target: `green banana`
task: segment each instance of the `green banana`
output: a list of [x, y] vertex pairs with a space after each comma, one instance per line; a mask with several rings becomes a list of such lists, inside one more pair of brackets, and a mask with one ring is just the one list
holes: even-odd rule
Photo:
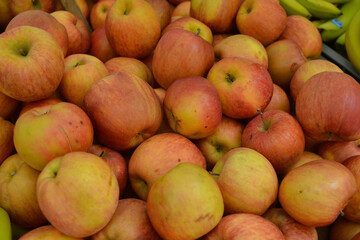
[[317, 19], [319, 20], [315, 20], [311, 21], [313, 25], [317, 28], [322, 24], [328, 21], [327, 19]]
[[348, 55], [348, 57], [350, 61], [358, 72], [360, 73], [360, 27], [359, 29], [360, 23], [360, 10], [358, 10], [355, 14], [348, 26], [347, 31], [346, 29], [345, 43], [346, 51]]
[[3, 240], [11, 240], [12, 238], [11, 226], [10, 219], [8, 214], [4, 209], [0, 207], [0, 239]]
[[333, 4], [341, 4], [346, 3], [351, 1], [353, 0], [324, 0]]
[[334, 5], [333, 4], [323, 0], [297, 0], [300, 4], [304, 6], [314, 17], [321, 18], [330, 19], [338, 16], [341, 14], [341, 10], [339, 9]]
[[310, 19], [312, 16], [309, 11], [298, 2], [296, 1], [298, 0], [279, 0], [280, 4], [285, 10], [288, 16], [293, 15], [299, 15], [304, 17]]
[[334, 19], [332, 19], [318, 26], [319, 31], [320, 29], [322, 40], [325, 42], [331, 41], [337, 39], [341, 34], [345, 33], [347, 27], [349, 23], [355, 14], [360, 8], [360, 0], [353, 0], [350, 2], [345, 4], [341, 6], [342, 15]]
[[343, 51], [345, 50], [345, 43], [346, 37], [346, 33], [341, 34], [336, 40], [335, 43], [335, 48]]

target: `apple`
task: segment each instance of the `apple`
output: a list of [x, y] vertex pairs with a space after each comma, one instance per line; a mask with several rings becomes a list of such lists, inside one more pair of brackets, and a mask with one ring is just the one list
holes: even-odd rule
[[154, 51], [152, 63], [152, 69], [155, 80], [162, 88], [167, 89], [171, 84], [171, 83], [180, 78], [191, 76], [204, 76], [214, 63], [214, 51], [211, 44], [199, 36], [201, 30], [198, 30], [198, 34], [182, 29], [173, 29], [161, 37]]
[[360, 233], [358, 233], [350, 240], [360, 240]]
[[319, 59], [315, 59], [317, 60], [312, 60], [308, 61], [303, 64], [297, 69], [290, 82], [290, 92], [293, 99], [295, 101], [298, 94], [303, 85], [313, 76], [318, 73], [326, 71], [343, 72], [338, 66], [331, 62], [327, 60]]
[[161, 29], [164, 29], [171, 21], [171, 17], [173, 6], [166, 0], [147, 0], [153, 8], [155, 12], [159, 19], [160, 23]]
[[90, 14], [90, 22], [92, 27], [94, 31], [99, 27], [105, 25], [105, 20], [109, 10], [115, 1], [116, 0], [102, 0], [97, 2], [96, 2], [91, 9]]
[[90, 46], [90, 34], [87, 29], [85, 24], [77, 17], [69, 11], [59, 10], [61, 11], [56, 11], [51, 13], [52, 16], [65, 27], [68, 35], [68, 48], [67, 55], [75, 54], [80, 53], [85, 53], [89, 50]]
[[152, 226], [150, 222], [149, 218], [147, 214], [147, 205], [145, 201], [134, 198], [128, 198], [126, 199], [119, 200], [117, 208], [111, 220], [106, 227], [91, 237], [91, 240], [97, 240], [120, 239], [144, 239], [159, 240], [161, 239]]
[[55, 7], [55, 0], [36, 0], [38, 1], [32, 0], [12, 0], [8, 3], [11, 11], [14, 16], [15, 16], [23, 12], [30, 10], [41, 10], [49, 13], [54, 11]]
[[279, 39], [289, 39], [295, 41], [300, 47], [304, 53], [305, 57], [309, 59], [318, 59], [322, 52], [322, 41], [320, 33], [316, 27], [312, 23], [310, 20], [302, 16], [297, 15], [287, 16], [286, 26], [284, 30], [279, 37]]
[[105, 23], [105, 26], [107, 38], [111, 46], [117, 54], [124, 57], [143, 58], [147, 57], [154, 49], [160, 37], [161, 27], [159, 19], [150, 3], [144, 0], [129, 0], [125, 1], [115, 1], [114, 3], [108, 12]]
[[335, 221], [341, 211], [357, 190], [357, 184], [354, 176], [350, 170], [340, 163], [334, 161], [321, 159], [309, 162], [290, 171], [283, 179], [279, 188], [279, 201], [284, 210], [293, 218], [297, 221], [307, 226], [314, 227], [320, 227], [329, 225]]
[[91, 35], [91, 45], [89, 50], [89, 54], [99, 59], [104, 63], [112, 58], [114, 58], [117, 56], [113, 49], [111, 47], [107, 39], [105, 30], [105, 26], [103, 25], [94, 30]]
[[19, 105], [19, 101], [9, 97], [1, 92], [0, 93], [0, 117], [4, 118], [5, 119], [9, 119], [16, 110]]
[[161, 36], [162, 36], [169, 31], [175, 29], [180, 29], [187, 30], [196, 34], [211, 44], [212, 44], [213, 38], [212, 32], [210, 28], [207, 25], [200, 21], [194, 18], [190, 17], [183, 17], [179, 19], [174, 21], [164, 28], [161, 34]]
[[0, 35], [0, 48], [2, 52], [0, 56], [0, 91], [10, 97], [20, 101], [36, 101], [50, 96], [57, 88], [64, 72], [64, 59], [62, 51], [57, 41], [53, 38], [51, 34], [39, 28], [30, 26], [21, 26], [5, 32]]
[[20, 157], [28, 164], [35, 169], [41, 171], [48, 162], [55, 158], [63, 155], [69, 152], [76, 151], [87, 151], [93, 142], [93, 127], [89, 118], [81, 108], [71, 103], [64, 102], [53, 104], [49, 104], [42, 106], [33, 108], [23, 113], [16, 121], [14, 131], [14, 142], [15, 148]]
[[163, 134], [158, 134], [151, 137], [139, 145], [133, 153], [130, 159], [128, 168], [131, 185], [136, 194], [142, 199], [146, 200], [149, 192], [155, 181], [164, 175], [170, 170], [182, 162], [189, 162], [198, 165], [206, 170], [206, 160], [195, 144], [188, 139], [176, 133], [161, 133]]
[[23, 161], [17, 153], [7, 158], [0, 166], [0, 206], [6, 210], [10, 217], [11, 221], [23, 227], [29, 228], [33, 228], [41, 226], [47, 223], [47, 221], [40, 209], [36, 196], [36, 183], [40, 172], [39, 172], [32, 168]]
[[278, 179], [273, 166], [263, 155], [251, 149], [242, 147], [238, 147], [229, 151], [217, 162], [212, 170], [223, 197], [225, 210], [225, 214], [242, 213], [249, 213], [261, 215], [274, 203], [277, 197], [278, 189]]
[[264, 110], [264, 112], [266, 112], [272, 110], [281, 110], [285, 112], [290, 113], [290, 104], [289, 99], [286, 93], [282, 88], [275, 84], [273, 84], [273, 94], [271, 99], [269, 103]]
[[316, 140], [329, 141], [352, 141], [360, 139], [360, 117], [360, 109], [357, 103], [360, 103], [360, 84], [350, 76], [344, 73], [334, 72], [323, 72], [317, 74], [310, 78], [302, 88], [297, 96], [295, 109], [297, 118], [303, 128], [305, 133], [310, 137]]
[[235, 18], [241, 3], [241, 1], [237, 0], [222, 0], [218, 1], [208, 0], [192, 0], [190, 8], [190, 16], [195, 18], [204, 23], [208, 26], [215, 32], [221, 33], [222, 32], [227, 32], [232, 29], [235, 22]]
[[14, 152], [13, 134], [14, 126], [11, 122], [6, 120], [1, 117], [0, 118], [0, 164], [10, 155]]
[[350, 221], [343, 217], [339, 217], [334, 223], [330, 225], [329, 238], [329, 240], [352, 240], [352, 239], [356, 234], [360, 232], [360, 224], [355, 222]]
[[86, 54], [73, 54], [65, 57], [65, 71], [59, 87], [61, 93], [68, 101], [82, 107], [84, 97], [92, 85], [97, 81], [109, 75], [109, 73], [103, 62], [99, 59], [93, 56]]
[[223, 156], [225, 154], [232, 149], [237, 148], [241, 146], [241, 139], [244, 126], [240, 121], [224, 116], [223, 115], [220, 123], [213, 134], [205, 138], [200, 139], [196, 140], [196, 144], [205, 157], [206, 159], [206, 165], [208, 169], [212, 169], [215, 165]]
[[19, 14], [12, 19], [6, 27], [6, 31], [10, 31], [9, 30], [19, 26], [32, 26], [40, 28], [50, 33], [56, 40], [60, 46], [63, 52], [63, 55], [66, 56], [68, 47], [68, 37], [67, 32], [64, 26], [55, 19], [52, 15], [41, 10], [29, 10]]
[[88, 19], [89, 17], [89, 7], [86, 0], [75, 0], [75, 2], [78, 6], [80, 10], [80, 11], [85, 19]]
[[96, 138], [99, 143], [115, 150], [127, 150], [135, 147], [148, 138], [155, 134], [161, 125], [162, 117], [162, 110], [159, 100], [151, 86], [142, 79], [133, 74], [122, 72], [117, 72], [106, 77], [94, 83], [85, 96], [84, 101], [84, 108], [94, 125]]
[[360, 223], [360, 171], [360, 157], [358, 154], [357, 156], [353, 156], [347, 159], [343, 162], [343, 165], [349, 169], [355, 177], [357, 185], [357, 191], [347, 204], [343, 211], [344, 213], [344, 217], [349, 220], [355, 222]]
[[187, 0], [186, 0], [176, 5], [176, 6], [173, 10], [171, 16], [171, 22], [172, 22], [182, 17], [190, 17], [190, 13], [191, 1]]
[[55, 240], [81, 240], [83, 239], [70, 237], [62, 233], [55, 228], [51, 225], [45, 225], [40, 227], [39, 227], [32, 230], [28, 232], [19, 239], [20, 240], [44, 240], [48, 239]]
[[215, 46], [219, 43], [224, 39], [228, 37], [232, 36], [232, 34], [226, 33], [218, 33], [213, 35], [213, 40], [212, 44], [215, 50]]
[[322, 159], [324, 159], [321, 156], [312, 152], [304, 151], [299, 160], [295, 163], [288, 169], [287, 173], [291, 171], [291, 170], [304, 164], [315, 160]]
[[236, 19], [236, 24], [239, 31], [242, 34], [248, 35], [258, 40], [265, 46], [266, 46], [275, 41], [280, 35], [286, 27], [287, 16], [285, 11], [277, 1], [261, 0], [245, 0], [241, 5], [237, 14]]
[[166, 94], [166, 90], [162, 88], [154, 88], [154, 90], [159, 99], [161, 104], [162, 112], [163, 117], [161, 125], [158, 130], [156, 134], [165, 133], [172, 133], [174, 132], [169, 125], [166, 115], [164, 112], [163, 103]]
[[25, 112], [29, 110], [37, 107], [41, 107], [45, 106], [52, 105], [62, 102], [64, 102], [58, 99], [48, 98], [47, 99], [36, 101], [25, 103], [21, 105], [23, 105], [19, 114], [19, 116], [23, 114]]
[[305, 151], [315, 152], [313, 153], [317, 152], [317, 150], [319, 146], [322, 142], [323, 142], [325, 141], [315, 140], [311, 138], [305, 133], [304, 132], [305, 140]]
[[165, 239], [197, 239], [209, 232], [218, 224], [223, 215], [224, 205], [220, 190], [212, 176], [203, 168], [195, 164], [187, 162], [183, 162], [174, 167], [163, 176], [157, 179], [151, 188], [148, 195], [147, 202], [147, 212], [152, 225], [158, 234]]
[[269, 220], [275, 224], [282, 232], [284, 234], [284, 238], [286, 239], [297, 240], [318, 240], [318, 235], [316, 230], [315, 227], [309, 227], [302, 224], [296, 221], [283, 210], [285, 209], [279, 208], [271, 208], [262, 216], [265, 218]]
[[87, 152], [94, 154], [101, 158], [107, 163], [108, 163], [110, 167], [115, 175], [119, 186], [120, 195], [121, 197], [124, 193], [127, 183], [128, 176], [127, 165], [126, 161], [122, 155], [118, 152], [109, 148], [97, 144], [93, 144], [88, 150]]
[[1, 32], [5, 29], [7, 25], [14, 16], [10, 9], [9, 2], [8, 0], [0, 0], [0, 32]]
[[150, 85], [152, 86], [154, 85], [154, 81], [152, 73], [150, 69], [141, 61], [135, 58], [125, 57], [114, 57], [105, 62], [105, 65], [110, 74], [113, 74], [117, 72], [125, 72], [129, 73], [134, 74], [142, 79]]
[[266, 50], [262, 44], [257, 40], [253, 37], [241, 34], [236, 34], [225, 38], [220, 42], [214, 46], [215, 55], [217, 59], [222, 59], [228, 57], [239, 57], [244, 59], [250, 61], [257, 63], [263, 66], [267, 69], [268, 67], [268, 56]]
[[271, 77], [266, 68], [259, 64], [234, 57], [225, 58], [214, 64], [207, 75], [207, 79], [215, 85], [220, 96], [223, 114], [229, 117], [239, 119], [244, 119], [253, 117], [258, 114], [258, 110], [264, 110], [270, 101], [273, 93], [273, 83]]
[[269, 60], [269, 65], [268, 69], [274, 83], [278, 85], [287, 91], [290, 85], [290, 82], [297, 69], [307, 61], [307, 60], [301, 49], [297, 43], [291, 40], [286, 39], [282, 40], [276, 41], [265, 48], [267, 52]]
[[318, 147], [317, 153], [323, 157], [324, 159], [333, 160], [341, 163], [343, 162], [350, 157], [360, 155], [360, 139], [353, 141], [345, 141], [347, 142], [340, 141], [330, 142], [326, 141], [321, 143]]
[[268, 240], [283, 240], [285, 239], [281, 231], [275, 224], [261, 216], [249, 213], [237, 213], [228, 215], [222, 218], [219, 224], [209, 233], [205, 235], [204, 240], [232, 239], [251, 240], [257, 239]]
[[164, 110], [170, 126], [173, 131], [181, 134], [191, 139], [199, 139], [210, 136], [215, 132], [218, 125], [220, 124], [222, 116], [222, 111], [220, 97], [214, 85], [204, 77], [193, 76], [181, 78], [173, 82], [167, 90], [164, 101]]
[[271, 162], [277, 173], [280, 176], [287, 172], [290, 167], [299, 160], [304, 151], [305, 141], [303, 131], [300, 125], [292, 115], [280, 110], [271, 110], [261, 114], [254, 118], [245, 126], [242, 137], [242, 146], [256, 150], [267, 158]]

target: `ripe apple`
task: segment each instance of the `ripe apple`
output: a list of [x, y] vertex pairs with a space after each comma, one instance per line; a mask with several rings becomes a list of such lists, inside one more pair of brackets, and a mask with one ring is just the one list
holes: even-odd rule
[[352, 240], [352, 239], [356, 234], [360, 232], [360, 224], [355, 222], [350, 221], [346, 219], [343, 217], [339, 217], [330, 227], [329, 236], [329, 240]]
[[10, 31], [9, 30], [19, 26], [31, 26], [40, 28], [50, 33], [56, 40], [60, 46], [63, 52], [63, 55], [66, 56], [68, 47], [68, 37], [67, 32], [64, 26], [60, 23], [50, 14], [41, 10], [29, 10], [19, 14], [12, 19], [6, 27], [6, 31]]
[[224, 39], [228, 37], [232, 36], [232, 34], [226, 33], [222, 33], [218, 34], [214, 34], [213, 36], [213, 40], [212, 44], [215, 49], [215, 46], [219, 43]]
[[279, 208], [271, 208], [262, 216], [264, 217], [272, 222], [281, 230], [284, 235], [285, 240], [286, 239], [297, 240], [318, 240], [318, 235], [316, 230], [315, 227], [309, 227], [302, 224], [296, 221], [283, 210], [285, 209]]
[[107, 76], [109, 73], [103, 62], [97, 58], [93, 56], [86, 54], [73, 54], [65, 57], [65, 71], [59, 87], [61, 93], [68, 101], [82, 107], [84, 97], [92, 85], [97, 81]]
[[0, 118], [0, 164], [10, 155], [14, 152], [13, 134], [14, 126], [11, 122], [6, 120], [1, 117]]
[[40, 173], [25, 163], [17, 153], [7, 158], [0, 166], [0, 207], [4, 208], [9, 215], [12, 222], [26, 228], [33, 228], [41, 226], [47, 223], [47, 221], [40, 209], [36, 196], [36, 183]]
[[314, 227], [319, 227], [326, 226], [334, 222], [338, 216], [340, 212], [346, 205], [346, 204], [357, 191], [357, 184], [354, 176], [350, 170], [340, 163], [334, 161], [321, 159], [312, 161], [293, 169], [285, 176], [280, 185], [279, 192], [279, 201], [284, 210], [293, 218], [297, 221], [307, 226]]
[[349, 169], [355, 177], [357, 185], [357, 191], [347, 204], [343, 211], [344, 213], [344, 217], [349, 220], [355, 222], [360, 223], [360, 157], [358, 154], [357, 156], [353, 156], [347, 159], [343, 162], [343, 165]]
[[62, 102], [64, 102], [58, 99], [48, 98], [47, 99], [31, 102], [24, 103], [19, 114], [19, 116], [21, 115], [25, 112], [29, 110], [37, 107], [41, 107], [45, 106], [52, 105]]
[[63, 233], [72, 237], [76, 237], [80, 238], [90, 236], [104, 228], [111, 219], [117, 207], [119, 196], [119, 189], [116, 177], [108, 164], [99, 157], [89, 153], [83, 152], [72, 152], [56, 158], [46, 165], [38, 177], [36, 188], [36, 193], [40, 208], [44, 215], [53, 226]]
[[261, 216], [253, 214], [247, 213], [237, 213], [228, 215], [222, 218], [217, 226], [209, 233], [205, 235], [204, 240], [232, 239], [251, 240], [257, 239], [268, 240], [285, 240], [284, 236], [280, 230], [275, 224]]
[[71, 103], [64, 102], [53, 104], [48, 104], [44, 106], [36, 107], [23, 113], [16, 121], [14, 131], [14, 142], [15, 148], [20, 157], [28, 164], [35, 169], [41, 171], [47, 163], [56, 157], [61, 156], [69, 152], [76, 151], [86, 151], [93, 144], [93, 127], [89, 118], [81, 108]]
[[0, 91], [6, 95], [17, 100], [24, 101], [36, 101], [50, 96], [57, 88], [64, 72], [64, 59], [62, 51], [57, 41], [53, 38], [51, 34], [39, 28], [30, 26], [21, 26], [5, 32], [0, 35], [0, 47], [1, 51], [0, 60]]
[[120, 192], [121, 197], [124, 193], [127, 183], [128, 176], [127, 165], [126, 161], [122, 155], [118, 152], [109, 148], [97, 144], [93, 144], [88, 150], [87, 152], [94, 154], [101, 158], [107, 163], [108, 163], [110, 167], [115, 175], [118, 183]]
[[30, 10], [41, 10], [50, 13], [54, 11], [55, 7], [55, 0], [38, 0], [36, 1], [32, 0], [12, 0], [8, 3], [11, 11], [14, 16], [15, 16], [23, 12]]
[[278, 189], [278, 179], [275, 170], [269, 161], [261, 154], [251, 149], [240, 147], [231, 150], [228, 152], [217, 162], [212, 170], [223, 197], [225, 210], [225, 214], [242, 213], [240, 212], [261, 215], [274, 203], [277, 197]]
[[161, 239], [152, 226], [150, 222], [149, 218], [147, 214], [147, 205], [145, 201], [134, 198], [129, 198], [125, 199], [119, 200], [117, 208], [110, 222], [100, 231], [91, 237], [91, 240], [125, 239], [144, 239], [159, 240]]
[[337, 142], [330, 142], [326, 141], [321, 143], [318, 147], [317, 153], [323, 157], [324, 159], [333, 160], [341, 163], [350, 157], [360, 155], [360, 139], [359, 139], [355, 141], [349, 141], [345, 142], [341, 141]]
[[297, 15], [287, 16], [286, 26], [284, 30], [279, 37], [279, 39], [290, 39], [296, 42], [300, 47], [304, 53], [305, 57], [309, 59], [317, 59], [320, 57], [322, 50], [322, 41], [320, 33], [316, 27], [312, 23], [310, 20], [302, 16]]
[[266, 46], [275, 41], [280, 35], [286, 27], [287, 16], [285, 11], [277, 1], [261, 0], [245, 0], [241, 5], [237, 14], [236, 19], [236, 24], [238, 29], [240, 33], [253, 37], [261, 42], [265, 46]]
[[235, 119], [229, 118], [223, 115], [220, 123], [213, 134], [205, 138], [199, 139], [196, 142], [196, 144], [205, 157], [206, 159], [206, 163], [207, 169], [212, 169], [216, 163], [220, 160], [222, 156], [232, 149], [236, 148], [241, 146], [241, 139], [244, 126], [241, 122]]
[[92, 27], [94, 31], [99, 27], [105, 25], [105, 20], [109, 10], [115, 1], [116, 0], [102, 0], [97, 2], [96, 2], [91, 9], [90, 14], [90, 22]]
[[51, 13], [52, 16], [65, 27], [68, 35], [68, 48], [67, 55], [75, 54], [80, 53], [85, 53], [89, 50], [90, 46], [90, 34], [87, 29], [85, 24], [77, 17], [69, 11], [59, 10], [61, 11], [56, 11]]
[[93, 31], [91, 35], [91, 45], [89, 50], [89, 54], [96, 57], [102, 61], [103, 62], [105, 62], [117, 56], [113, 49], [111, 47], [107, 39], [104, 24]]
[[273, 93], [273, 83], [271, 77], [266, 68], [259, 64], [247, 61], [240, 58], [233, 57], [231, 58], [225, 58], [214, 64], [207, 75], [207, 79], [214, 84], [217, 89], [221, 99], [223, 114], [231, 118], [244, 119], [253, 117], [258, 114], [258, 110], [264, 110], [270, 101]]
[[88, 114], [94, 125], [95, 133], [97, 139], [99, 143], [116, 150], [125, 150], [133, 148], [157, 132], [161, 124], [162, 118], [162, 110], [159, 100], [151, 86], [142, 79], [133, 74], [122, 72], [118, 72], [102, 79], [93, 84], [85, 96], [84, 101], [84, 109]]
[[161, 134], [158, 134], [148, 139], [138, 146], [132, 155], [129, 162], [129, 178], [133, 189], [141, 199], [146, 200], [149, 192], [155, 181], [177, 165], [183, 162], [190, 162], [206, 169], [206, 160], [195, 144], [188, 139], [176, 133], [165, 133]]
[[164, 29], [171, 21], [171, 17], [173, 6], [166, 0], [147, 0], [153, 8], [155, 12], [159, 19], [160, 23], [161, 29]]
[[154, 49], [160, 37], [161, 27], [158, 17], [149, 2], [142, 0], [129, 0], [125, 1], [115, 1], [114, 3], [108, 12], [105, 23], [105, 26], [107, 38], [111, 46], [118, 55], [125, 57], [144, 58], [150, 54]]
[[264, 112], [266, 112], [272, 110], [281, 110], [285, 112], [290, 113], [290, 104], [289, 99], [286, 93], [282, 88], [275, 84], [273, 84], [273, 92], [272, 97], [269, 103], [264, 110]]
[[315, 161], [313, 160], [324, 159], [321, 156], [312, 152], [304, 151], [299, 160], [295, 163], [288, 169], [287, 173], [291, 171], [291, 170], [304, 164], [308, 162]]
[[164, 110], [169, 124], [173, 131], [181, 134], [191, 139], [200, 139], [212, 135], [221, 121], [222, 115], [221, 101], [217, 90], [213, 84], [205, 78], [197, 76], [187, 77], [181, 78], [173, 82], [167, 90], [164, 101]]
[[245, 126], [242, 137], [242, 146], [256, 150], [267, 158], [271, 162], [275, 169], [277, 174], [280, 176], [287, 172], [290, 167], [299, 160], [304, 151], [305, 141], [303, 131], [300, 125], [292, 115], [280, 110], [272, 110], [262, 114], [262, 113], [253, 119]]
[[212, 45], [199, 36], [199, 35], [189, 31], [181, 29], [173, 29], [162, 36], [157, 45], [154, 52], [152, 64], [152, 69], [155, 80], [162, 88], [167, 89], [171, 84], [171, 83], [180, 78], [191, 76], [204, 76], [214, 63], [214, 51]]
[[322, 142], [325, 142], [320, 140], [315, 140], [311, 138], [305, 133], [304, 132], [305, 140], [305, 151], [316, 152], [317, 152], [317, 150], [319, 146]]
[[360, 101], [360, 84], [350, 76], [344, 73], [334, 72], [323, 72], [317, 74], [310, 78], [302, 88], [297, 96], [295, 109], [297, 118], [307, 135], [315, 140], [332, 141], [352, 141], [360, 139], [360, 117], [360, 108], [357, 106]]
[[19, 239], [20, 240], [44, 240], [48, 239], [55, 240], [81, 240], [83, 239], [70, 237], [62, 233], [51, 225], [46, 225], [39, 227], [32, 230], [28, 232]]
[[219, 222], [223, 215], [224, 205], [220, 190], [212, 176], [203, 168], [195, 164], [186, 162], [179, 164], [166, 173], [165, 175], [157, 179], [151, 188], [147, 200], [147, 213], [152, 224], [157, 233], [164, 239], [197, 239], [204, 235], [214, 228]]
[[89, 7], [86, 0], [75, 0], [75, 2], [78, 6], [81, 12], [85, 19], [88, 19], [89, 17]]
[[292, 78], [296, 71], [302, 64], [306, 63], [307, 60], [301, 49], [297, 43], [291, 40], [285, 39], [283, 40], [276, 41], [265, 48], [267, 52], [269, 60], [269, 65], [268, 69], [274, 83], [278, 85], [287, 91], [289, 87]]
[[176, 5], [176, 6], [173, 10], [171, 16], [171, 22], [172, 22], [182, 17], [190, 17], [190, 13], [191, 1], [187, 0], [186, 0]]
[[172, 133], [174, 132], [169, 125], [166, 115], [164, 112], [163, 103], [166, 94], [166, 90], [162, 88], [155, 88], [154, 90], [160, 101], [161, 106], [162, 110], [162, 113], [163, 117], [161, 125], [158, 130], [156, 134], [165, 133]]
[[244, 59], [250, 61], [257, 63], [263, 66], [267, 69], [268, 67], [268, 56], [266, 50], [262, 44], [257, 40], [253, 37], [241, 34], [236, 34], [225, 38], [225, 39], [214, 46], [215, 55], [217, 59], [222, 59], [228, 57], [239, 57]]
[[19, 101], [9, 97], [1, 92], [0, 93], [0, 117], [4, 118], [5, 119], [9, 119], [11, 116], [16, 110], [19, 104]]

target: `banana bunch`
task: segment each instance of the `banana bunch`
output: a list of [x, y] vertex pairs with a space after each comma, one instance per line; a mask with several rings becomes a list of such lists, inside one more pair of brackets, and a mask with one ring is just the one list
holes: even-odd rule
[[347, 54], [349, 59], [357, 71], [360, 73], [360, 26], [360, 10], [358, 10], [354, 15], [347, 28], [345, 38], [345, 45]]
[[11, 225], [9, 216], [6, 211], [2, 208], [0, 206], [0, 239], [3, 240], [11, 240], [12, 238]]

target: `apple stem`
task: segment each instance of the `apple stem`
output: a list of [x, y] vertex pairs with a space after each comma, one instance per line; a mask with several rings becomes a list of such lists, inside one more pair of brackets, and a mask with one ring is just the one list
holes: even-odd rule
[[329, 132], [328, 139], [328, 141], [332, 140], [332, 132]]
[[340, 215], [342, 218], [345, 214], [341, 209], [340, 211]]
[[263, 116], [263, 112], [259, 109], [257, 111], [259, 114], [262, 121], [264, 125], [264, 129], [266, 130], [270, 129], [269, 128], [265, 121]]
[[103, 157], [104, 151], [102, 151], [99, 156], [99, 157]]
[[212, 172], [213, 171], [209, 171], [210, 175], [215, 176], [220, 176], [220, 174]]
[[13, 172], [12, 171], [10, 175], [13, 176], [18, 172], [15, 170]]
[[25, 50], [21, 48], [20, 47], [19, 52], [22, 56], [26, 56]]
[[199, 36], [200, 32], [200, 28], [197, 28], [197, 32], [196, 36]]

